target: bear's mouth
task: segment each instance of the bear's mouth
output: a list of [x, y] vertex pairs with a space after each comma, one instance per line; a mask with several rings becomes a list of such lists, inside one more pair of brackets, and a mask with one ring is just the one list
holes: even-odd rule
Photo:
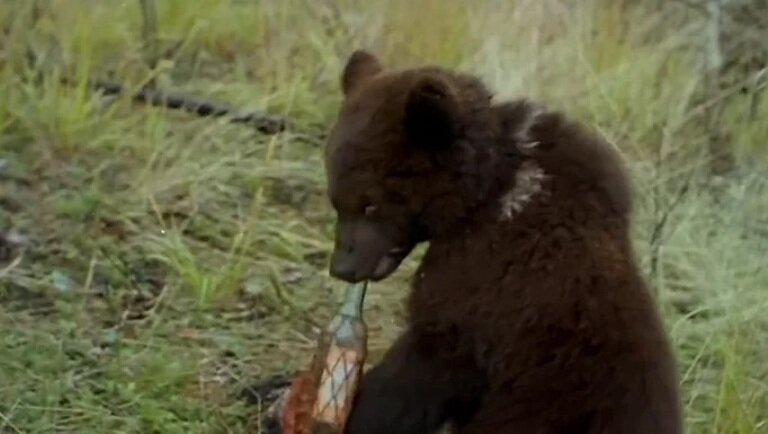
[[370, 278], [371, 281], [380, 281], [392, 274], [399, 266], [408, 254], [410, 250], [399, 246], [388, 251], [378, 262]]

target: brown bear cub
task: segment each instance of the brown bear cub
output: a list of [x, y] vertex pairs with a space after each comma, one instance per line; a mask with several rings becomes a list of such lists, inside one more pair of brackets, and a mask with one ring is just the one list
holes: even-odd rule
[[630, 235], [631, 196], [629, 182], [617, 152], [604, 141], [563, 116], [524, 100], [496, 104], [479, 79], [436, 67], [388, 70], [369, 52], [357, 51], [349, 58], [342, 75], [344, 101], [327, 146], [326, 161], [329, 195], [338, 217], [331, 275], [350, 282], [385, 279], [420, 242], [430, 243], [413, 281], [409, 300], [407, 328], [378, 365], [365, 374], [346, 430], [347, 434], [429, 434], [445, 427], [462, 434], [682, 434], [682, 420], [676, 363], [652, 297], [635, 261]]

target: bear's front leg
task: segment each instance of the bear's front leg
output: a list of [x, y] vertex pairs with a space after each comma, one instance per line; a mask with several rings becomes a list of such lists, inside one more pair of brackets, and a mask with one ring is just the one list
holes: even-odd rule
[[369, 371], [362, 379], [358, 393], [345, 430], [345, 434], [433, 434], [448, 422], [461, 425], [474, 411], [485, 383], [484, 379], [471, 356], [457, 353], [457, 341], [450, 342], [437, 334], [426, 336], [409, 330], [400, 337], [389, 350], [380, 363]]

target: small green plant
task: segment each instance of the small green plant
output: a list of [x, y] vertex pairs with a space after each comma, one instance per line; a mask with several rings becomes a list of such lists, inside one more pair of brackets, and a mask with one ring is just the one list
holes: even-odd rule
[[200, 307], [210, 307], [212, 303], [219, 301], [226, 297], [232, 297], [243, 284], [248, 268], [247, 258], [237, 254], [237, 246], [234, 246], [232, 254], [224, 264], [217, 267], [206, 263], [205, 258], [194, 254], [177, 231], [172, 230], [158, 236], [148, 237], [147, 241], [156, 251], [150, 257], [168, 266], [174, 274], [180, 278], [184, 289], [189, 290]]

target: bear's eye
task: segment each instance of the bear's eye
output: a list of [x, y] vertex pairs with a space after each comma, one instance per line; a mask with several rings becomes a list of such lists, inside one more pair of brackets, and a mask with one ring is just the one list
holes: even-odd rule
[[364, 213], [366, 217], [371, 217], [375, 215], [378, 209], [377, 206], [373, 205], [367, 205], [364, 209]]

